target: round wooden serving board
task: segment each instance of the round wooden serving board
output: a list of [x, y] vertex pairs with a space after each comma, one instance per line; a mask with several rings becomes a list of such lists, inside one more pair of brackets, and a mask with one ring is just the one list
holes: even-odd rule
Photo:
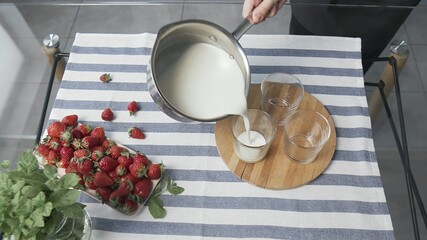
[[[223, 160], [231, 171], [243, 180], [260, 187], [270, 189], [288, 189], [300, 186], [308, 183], [319, 176], [326, 168], [329, 164], [333, 156], [336, 145], [336, 135], [335, 126], [330, 115], [324, 106], [318, 100], [306, 92], [298, 109], [306, 109], [315, 110], [323, 114], [329, 121], [331, 128], [331, 136], [315, 160], [311, 163], [304, 165], [292, 162], [287, 156], [284, 151], [284, 138], [283, 127], [278, 127], [275, 138], [265, 158], [257, 163], [247, 163], [240, 160], [234, 152], [233, 147], [233, 138], [231, 130], [231, 122], [232, 116], [217, 122], [215, 128], [215, 137], [218, 151]], [[248, 97], [248, 108], [257, 109], [260, 107], [260, 85], [251, 85]]]

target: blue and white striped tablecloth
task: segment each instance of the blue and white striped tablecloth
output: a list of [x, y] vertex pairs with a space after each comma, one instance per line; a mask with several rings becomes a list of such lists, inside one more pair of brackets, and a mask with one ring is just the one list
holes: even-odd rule
[[[153, 219], [147, 210], [138, 215], [129, 217], [82, 195], [81, 201], [85, 203], [93, 222], [93, 239], [291, 239], [394, 239], [393, 229], [377, 164], [363, 81], [360, 39], [310, 36], [260, 35], [244, 35], [240, 41], [248, 56], [251, 67], [252, 83], [259, 83], [268, 73], [283, 72], [294, 74], [303, 82], [305, 89], [324, 104], [332, 116], [336, 126], [337, 138], [336, 152], [330, 165], [323, 174], [310, 184], [295, 189], [279, 191], [262, 189], [241, 181], [229, 171], [217, 152], [214, 135], [214, 123], [188, 124], [177, 122], [161, 112], [153, 102], [147, 90], [146, 79], [146, 70], [155, 38], [154, 34], [77, 34], [65, 73], [50, 116], [50, 120], [60, 119], [67, 114], [78, 114], [81, 121], [105, 128], [108, 136], [134, 150], [143, 152], [155, 161], [163, 161], [167, 166], [168, 172], [186, 191], [180, 196], [163, 195], [167, 216], [163, 219]], [[134, 125], [145, 131], [147, 138], [143, 141], [128, 138], [126, 130]], [[129, 117], [126, 106], [132, 100], [139, 102], [142, 109], [135, 117]], [[112, 122], [103, 122], [100, 117], [102, 110], [110, 106], [117, 118]], [[104, 72], [111, 73], [113, 81], [107, 84], [99, 82], [99, 76]]]

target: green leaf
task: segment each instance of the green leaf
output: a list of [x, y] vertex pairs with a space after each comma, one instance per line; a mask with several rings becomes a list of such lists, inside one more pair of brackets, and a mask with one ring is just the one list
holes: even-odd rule
[[23, 172], [26, 173], [31, 173], [39, 169], [38, 161], [37, 160], [33, 154], [29, 151], [26, 151], [21, 154], [18, 162], [17, 171]]
[[184, 190], [185, 189], [179, 186], [178, 187], [176, 183], [172, 183], [168, 188], [167, 190], [172, 194], [175, 195], [181, 194]]
[[0, 163], [0, 168], [2, 168], [8, 170], [10, 169], [10, 160], [4, 160], [4, 161]]
[[163, 207], [163, 201], [158, 197], [154, 197], [156, 198], [150, 198], [148, 201], [148, 205], [150, 214], [155, 218], [164, 218], [166, 215], [166, 211]]
[[44, 192], [40, 192], [36, 195], [37, 196], [33, 198], [31, 202], [32, 206], [33, 206], [37, 207], [42, 206], [46, 204], [46, 196]]
[[40, 191], [41, 193], [41, 189], [39, 189], [39, 188], [28, 185], [26, 186], [24, 186], [21, 190], [21, 194], [26, 197], [30, 199], [35, 198]]
[[167, 185], [168, 187], [171, 181], [171, 178], [168, 176], [164, 176], [158, 183], [154, 190], [153, 191], [153, 197], [156, 196], [160, 195], [163, 191], [167, 189]]
[[71, 188], [76, 186], [80, 180], [80, 178], [74, 173], [68, 173], [70, 174], [66, 174], [61, 177], [60, 180], [62, 183], [62, 187], [65, 188]]
[[86, 206], [80, 203], [76, 202], [66, 207], [62, 207], [56, 208], [60, 211], [66, 216], [70, 218], [83, 218], [84, 216], [84, 212], [83, 208]]
[[49, 165], [47, 165], [45, 166], [43, 171], [45, 176], [49, 179], [53, 179], [57, 177], [57, 168], [53, 166]]
[[57, 224], [60, 223], [60, 222], [62, 215], [58, 210], [54, 209], [53, 209], [50, 216], [46, 221], [45, 226], [43, 229], [44, 232], [48, 235], [52, 233], [55, 229]]
[[60, 207], [64, 207], [68, 206], [72, 204], [76, 201], [80, 194], [80, 192], [76, 190], [70, 189], [64, 189], [55, 192], [50, 195], [48, 199], [49, 202], [52, 202], [54, 208]]

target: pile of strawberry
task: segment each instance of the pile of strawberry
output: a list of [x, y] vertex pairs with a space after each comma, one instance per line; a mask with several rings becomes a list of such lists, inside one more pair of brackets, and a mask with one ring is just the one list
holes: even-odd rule
[[151, 162], [146, 155], [139, 153], [132, 153], [127, 149], [123, 147], [117, 146], [113, 140], [106, 138], [104, 129], [101, 127], [93, 127], [87, 124], [78, 124], [78, 115], [70, 115], [65, 117], [60, 121], [54, 121], [48, 127], [48, 135], [41, 144], [36, 147], [35, 153], [45, 159], [46, 163], [60, 168], [64, 168], [66, 173], [76, 173], [80, 178], [80, 187], [83, 189], [89, 189], [93, 190], [101, 201], [128, 214], [135, 213], [141, 203], [145, 202], [148, 198], [153, 188], [153, 181], [162, 178], [164, 165]]

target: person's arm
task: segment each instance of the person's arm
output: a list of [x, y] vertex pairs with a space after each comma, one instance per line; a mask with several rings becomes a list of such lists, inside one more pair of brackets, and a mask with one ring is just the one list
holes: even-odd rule
[[[286, 2], [286, 0], [245, 0], [245, 1], [243, 5], [242, 15], [245, 19], [249, 16], [248, 20], [249, 19], [254, 23], [258, 23], [264, 21], [266, 18], [275, 16], [278, 11]], [[253, 14], [250, 17], [249, 14]]]

